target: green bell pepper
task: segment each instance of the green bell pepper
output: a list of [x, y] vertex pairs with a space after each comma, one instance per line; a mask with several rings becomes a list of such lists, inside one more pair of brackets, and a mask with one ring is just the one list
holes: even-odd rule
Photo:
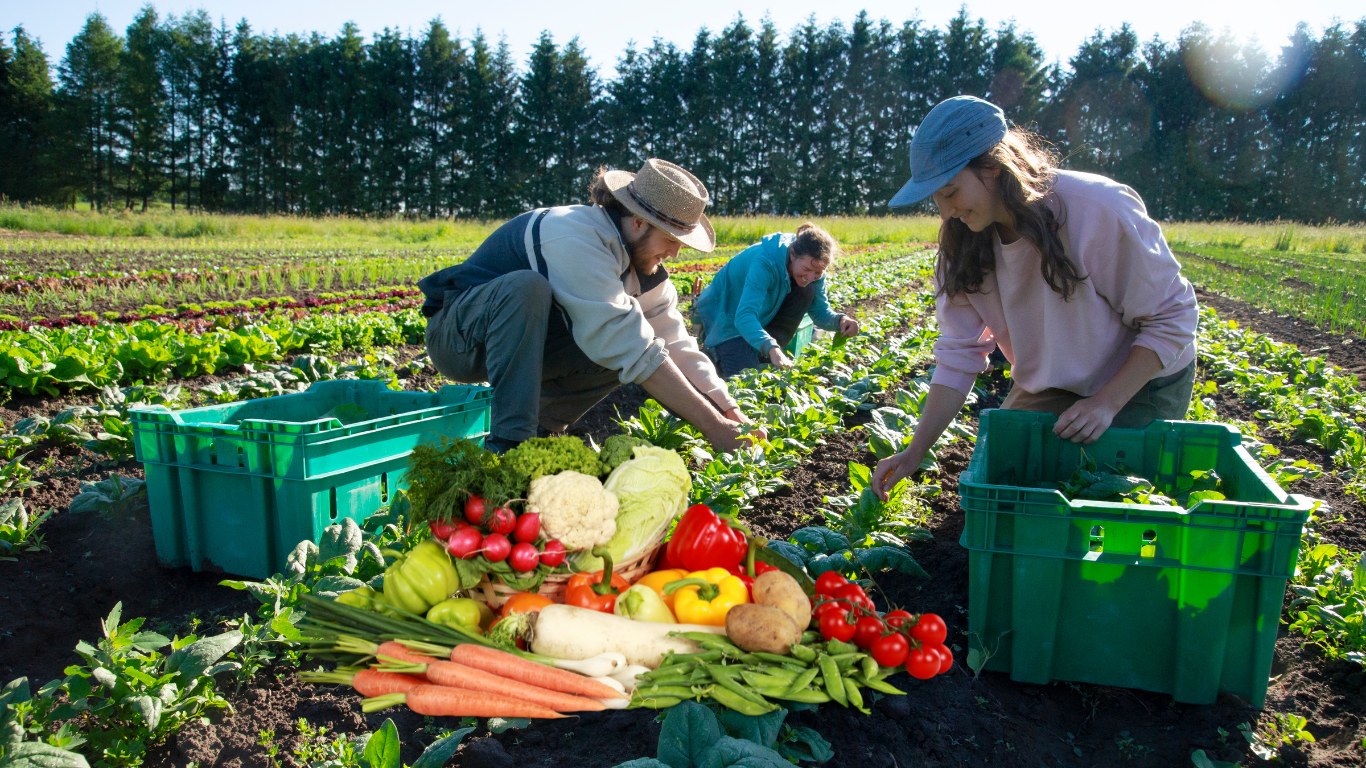
[[468, 598], [451, 598], [438, 603], [431, 608], [426, 614], [426, 618], [430, 621], [464, 631], [479, 634], [482, 616], [479, 602]]
[[373, 610], [372, 600], [379, 594], [369, 586], [363, 586], [354, 590], [343, 593], [337, 596], [336, 602], [366, 610]]
[[416, 614], [425, 614], [429, 608], [445, 600], [459, 588], [459, 579], [448, 553], [440, 544], [433, 540], [426, 540], [386, 569], [383, 592], [383, 600], [394, 607]]
[[678, 622], [657, 591], [648, 586], [636, 584], [618, 597], [613, 612], [617, 615], [640, 621], [673, 624]]

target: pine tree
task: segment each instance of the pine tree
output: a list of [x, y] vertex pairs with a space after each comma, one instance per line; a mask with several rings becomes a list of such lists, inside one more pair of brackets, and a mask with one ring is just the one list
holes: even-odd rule
[[10, 49], [0, 35], [0, 197], [26, 202], [45, 201], [56, 202], [62, 193], [54, 182], [50, 142], [52, 88], [47, 57], [38, 41], [30, 38], [21, 25], [14, 30], [14, 48]]
[[152, 198], [158, 195], [167, 182], [165, 168], [168, 151], [168, 98], [163, 82], [161, 60], [166, 46], [156, 11], [149, 5], [141, 10], [127, 30], [127, 42], [119, 60], [117, 106], [119, 118], [116, 128], [127, 151], [123, 184], [128, 208], [132, 207], [134, 200], [141, 200], [141, 210], [146, 211]]
[[59, 68], [58, 123], [62, 128], [66, 155], [58, 164], [67, 174], [67, 183], [82, 190], [95, 208], [105, 210], [113, 199], [117, 170], [123, 158], [123, 148], [118, 139], [118, 68], [124, 41], [114, 33], [103, 16], [96, 13], [89, 15], [83, 28], [67, 47], [66, 54]]

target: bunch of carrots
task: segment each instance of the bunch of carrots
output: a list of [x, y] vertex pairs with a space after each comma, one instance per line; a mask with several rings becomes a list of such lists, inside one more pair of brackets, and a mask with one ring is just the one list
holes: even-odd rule
[[386, 641], [372, 649], [380, 663], [367, 668], [340, 669], [331, 673], [303, 673], [300, 678], [308, 682], [349, 684], [364, 697], [362, 711], [369, 713], [406, 703], [416, 713], [429, 716], [559, 718], [567, 712], [596, 711], [607, 708], [610, 701], [627, 698], [620, 691], [582, 675], [549, 667], [494, 648], [466, 643], [451, 648], [449, 661], [414, 652], [399, 641]]

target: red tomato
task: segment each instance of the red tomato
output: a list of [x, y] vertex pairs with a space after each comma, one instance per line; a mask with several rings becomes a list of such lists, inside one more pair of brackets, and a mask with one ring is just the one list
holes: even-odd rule
[[540, 534], [540, 524], [539, 519], [540, 515], [536, 513], [525, 513], [517, 518], [516, 524], [513, 533], [514, 538], [519, 542], [534, 543]]
[[452, 533], [456, 530], [456, 522], [448, 520], [434, 520], [429, 523], [429, 527], [433, 536], [444, 541], [448, 539]]
[[843, 642], [847, 642], [853, 638], [856, 630], [855, 625], [848, 623], [846, 612], [835, 610], [828, 610], [821, 617], [819, 623], [821, 635], [827, 640], [839, 639]]
[[917, 624], [910, 629], [910, 636], [923, 644], [942, 644], [947, 636], [947, 626], [937, 614], [926, 613], [921, 615]]
[[537, 568], [540, 561], [540, 554], [533, 544], [521, 542], [512, 547], [508, 562], [515, 571], [528, 572]]
[[489, 527], [491, 532], [505, 536], [512, 534], [516, 526], [517, 518], [515, 514], [509, 509], [505, 507], [494, 510], [489, 519]]
[[905, 663], [910, 649], [909, 643], [904, 636], [899, 633], [893, 633], [878, 638], [872, 645], [870, 651], [875, 661], [882, 667], [895, 667]]
[[865, 616], [858, 619], [854, 638], [854, 642], [857, 646], [866, 650], [870, 649], [886, 628], [882, 620], [874, 616]]
[[[817, 603], [813, 609], [813, 614], [818, 617], [822, 615], [827, 611], [834, 609], [838, 609], [845, 613], [852, 607], [848, 602], [829, 599], [824, 600], [824, 601]], [[817, 597], [827, 597], [822, 594]]]
[[566, 558], [566, 549], [562, 542], [558, 540], [551, 540], [545, 544], [540, 557], [541, 563], [551, 567], [556, 567], [562, 564]]
[[943, 674], [951, 670], [953, 663], [953, 657], [951, 652], [942, 644], [928, 645], [928, 647], [936, 652], [940, 659], [940, 665], [937, 674]]
[[905, 610], [895, 610], [886, 614], [884, 617], [885, 622], [891, 627], [898, 630], [908, 623], [912, 623], [913, 616]]
[[477, 529], [468, 526], [461, 528], [453, 533], [447, 542], [447, 550], [452, 556], [462, 559], [471, 559], [478, 554], [483, 538]]
[[486, 506], [483, 498], [477, 495], [472, 495], [465, 504], [464, 511], [465, 518], [471, 525], [478, 525], [483, 523], [486, 512]]
[[919, 648], [910, 649], [905, 661], [906, 669], [912, 676], [918, 679], [928, 679], [936, 676], [941, 665], [941, 657], [927, 645]]
[[858, 584], [850, 583], [836, 591], [835, 597], [841, 600], [846, 601], [855, 606], [859, 606], [870, 613], [876, 614], [875, 606], [864, 590]]
[[503, 534], [493, 533], [483, 538], [482, 552], [488, 560], [492, 562], [499, 562], [508, 558], [512, 548], [510, 541]]
[[847, 578], [835, 571], [826, 571], [819, 576], [815, 583], [815, 591], [819, 594], [833, 596], [838, 589], [848, 584]]

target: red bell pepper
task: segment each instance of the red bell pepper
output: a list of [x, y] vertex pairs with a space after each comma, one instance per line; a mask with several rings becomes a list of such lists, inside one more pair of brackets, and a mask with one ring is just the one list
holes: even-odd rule
[[610, 553], [604, 545], [592, 549], [592, 554], [604, 560], [604, 570], [591, 573], [581, 572], [571, 576], [566, 589], [565, 604], [606, 613], [613, 613], [616, 601], [620, 593], [629, 589], [630, 585], [625, 579], [613, 573], [613, 563]]
[[730, 569], [738, 566], [747, 554], [746, 535], [750, 532], [733, 519], [719, 516], [706, 506], [699, 504], [689, 508], [680, 519], [666, 549], [669, 561], [691, 572], [704, 570], [715, 567]]
[[755, 560], [755, 553], [758, 548], [766, 546], [767, 540], [761, 537], [754, 537], [749, 540], [744, 564], [727, 567], [728, 571], [737, 576], [746, 586], [753, 601], [753, 587], [755, 579], [764, 572], [779, 570], [777, 567]]

